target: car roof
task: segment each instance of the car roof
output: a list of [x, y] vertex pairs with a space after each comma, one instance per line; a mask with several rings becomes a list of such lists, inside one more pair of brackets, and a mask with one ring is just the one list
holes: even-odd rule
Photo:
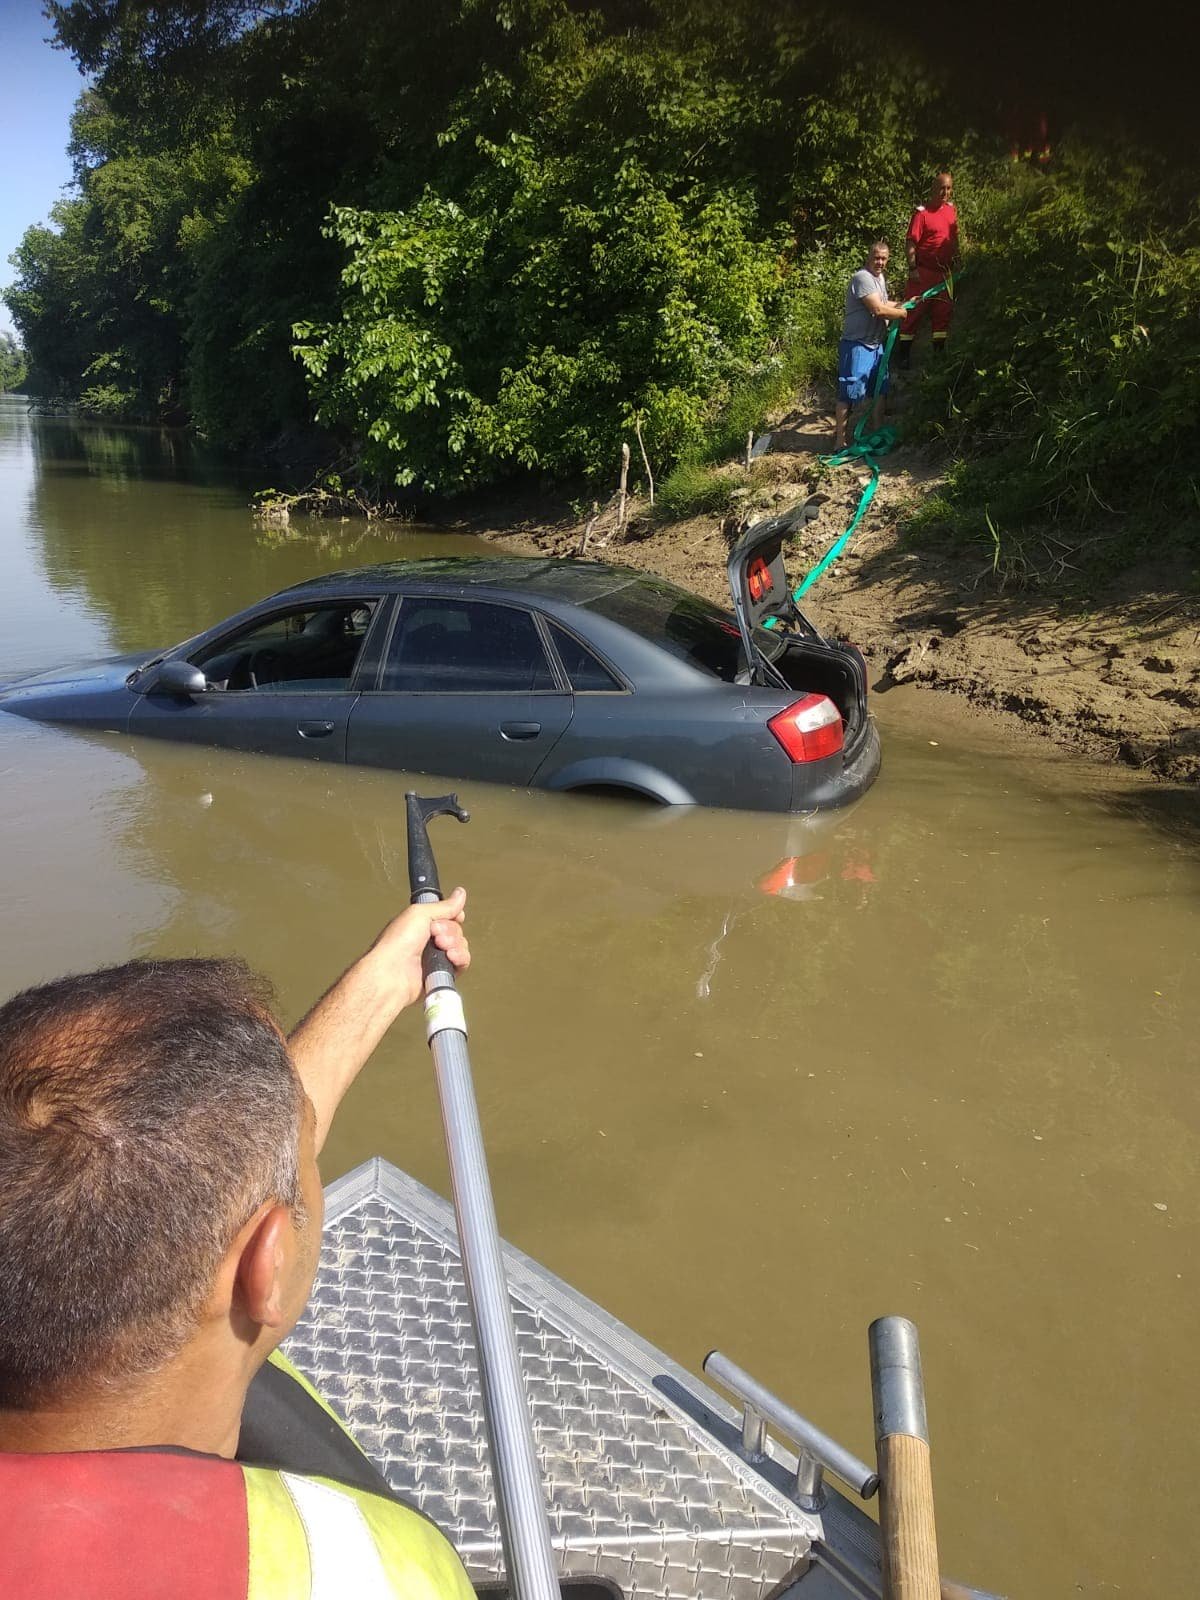
[[579, 605], [634, 581], [645, 581], [646, 575], [633, 569], [571, 559], [462, 557], [456, 556], [384, 563], [321, 575], [282, 592], [289, 595], [317, 595], [334, 589], [344, 593], [347, 588], [393, 591], [416, 584], [467, 586], [484, 590], [532, 596]]

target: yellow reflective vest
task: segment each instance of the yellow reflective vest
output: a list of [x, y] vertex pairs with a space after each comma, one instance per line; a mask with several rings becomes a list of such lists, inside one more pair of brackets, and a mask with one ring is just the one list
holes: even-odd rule
[[[249, 1544], [247, 1600], [328, 1600], [341, 1595], [359, 1600], [474, 1600], [474, 1592], [454, 1548], [436, 1526], [412, 1509], [383, 1496], [324, 1477], [243, 1465]], [[348, 1438], [348, 1430], [325, 1399], [278, 1350], [268, 1360], [306, 1393]]]
[[474, 1593], [458, 1556], [444, 1535], [420, 1514], [395, 1502], [324, 1479], [243, 1465], [249, 1543], [246, 1600], [366, 1600], [474, 1600]]

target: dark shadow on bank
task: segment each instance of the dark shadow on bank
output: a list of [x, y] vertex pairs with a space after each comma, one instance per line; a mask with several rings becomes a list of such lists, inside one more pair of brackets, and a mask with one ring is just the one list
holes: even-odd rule
[[1173, 842], [1194, 849], [1200, 848], [1200, 787], [1162, 782], [1139, 790], [1121, 790], [1097, 794], [1096, 801], [1104, 810], [1122, 819], [1151, 825]]

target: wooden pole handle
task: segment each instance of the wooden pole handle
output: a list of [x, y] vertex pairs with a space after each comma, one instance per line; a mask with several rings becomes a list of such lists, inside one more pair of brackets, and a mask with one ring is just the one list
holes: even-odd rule
[[877, 1440], [877, 1459], [880, 1478], [880, 1522], [885, 1600], [940, 1600], [941, 1586], [935, 1522], [929, 1445], [924, 1440], [905, 1434], [894, 1434]]
[[930, 1456], [918, 1338], [915, 1326], [909, 1320], [895, 1316], [877, 1319], [868, 1330], [877, 1458], [880, 1481], [880, 1526], [884, 1600], [940, 1600], [941, 1587], [935, 1525]]

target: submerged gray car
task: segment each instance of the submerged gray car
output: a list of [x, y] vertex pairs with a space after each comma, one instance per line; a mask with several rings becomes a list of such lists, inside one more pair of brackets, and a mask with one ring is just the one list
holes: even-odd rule
[[388, 564], [322, 576], [290, 588], [172, 648], [39, 675], [0, 690], [0, 710], [34, 719], [228, 747], [560, 790], [620, 790], [662, 802], [790, 812], [844, 804], [866, 791], [879, 768], [878, 736], [867, 709], [866, 669], [854, 646], [824, 639], [791, 602], [781, 554], [786, 524], [759, 524], [729, 557], [733, 612], [642, 572], [585, 561], [451, 558]]

